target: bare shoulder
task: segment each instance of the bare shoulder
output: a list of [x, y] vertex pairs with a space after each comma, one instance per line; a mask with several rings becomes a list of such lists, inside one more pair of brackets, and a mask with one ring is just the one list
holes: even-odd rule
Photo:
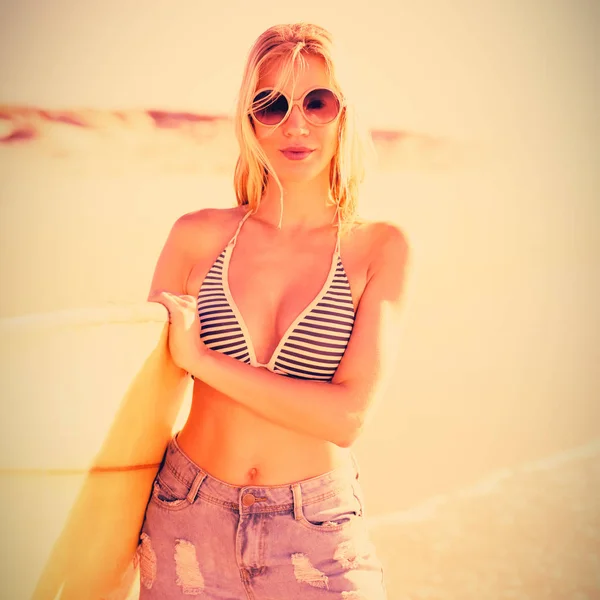
[[396, 224], [389, 222], [374, 222], [372, 225], [372, 265], [375, 267], [381, 267], [385, 264], [394, 264], [398, 267], [404, 265], [408, 258], [409, 248], [409, 244], [406, 236], [403, 230]]
[[203, 256], [212, 254], [215, 249], [222, 245], [225, 238], [232, 235], [238, 223], [246, 211], [246, 207], [238, 207], [231, 208], [207, 208], [184, 214], [177, 219], [172, 227], [168, 242], [174, 247], [176, 254], [180, 254], [183, 259], [189, 264], [191, 269], [194, 264], [201, 260]]
[[365, 223], [368, 245], [368, 265], [366, 277], [365, 298], [369, 306], [381, 306], [386, 305], [390, 307], [392, 318], [399, 318], [404, 293], [409, 257], [409, 244], [406, 236], [401, 228], [397, 224], [383, 221]]
[[409, 243], [407, 237], [401, 227], [394, 223], [387, 221], [371, 221], [363, 219], [357, 219], [350, 234], [354, 246], [362, 256], [367, 268], [367, 279], [371, 278], [375, 273], [387, 267], [397, 270], [403, 268], [408, 259], [409, 251]]
[[226, 235], [230, 230], [235, 228], [235, 223], [245, 211], [244, 206], [230, 209], [221, 209], [209, 208], [187, 213], [178, 218], [172, 226], [157, 262], [151, 285], [151, 295], [157, 291], [170, 291], [177, 294], [186, 293], [189, 276], [195, 265], [214, 250], [222, 236]]
[[231, 208], [206, 208], [184, 214], [177, 219], [173, 226], [173, 233], [181, 240], [187, 242], [192, 238], [197, 241], [203, 240], [209, 243], [214, 235], [231, 225], [237, 222], [246, 213], [246, 208], [238, 206]]

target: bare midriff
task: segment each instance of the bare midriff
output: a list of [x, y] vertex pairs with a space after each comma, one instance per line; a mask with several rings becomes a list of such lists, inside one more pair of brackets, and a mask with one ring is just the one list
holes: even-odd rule
[[[284, 428], [253, 412], [241, 404], [196, 379], [194, 385], [192, 404], [188, 420], [178, 435], [178, 444], [188, 457], [209, 474], [231, 485], [283, 485], [320, 475], [351, 462], [351, 450], [321, 439]], [[298, 242], [289, 246], [287, 254], [283, 242], [274, 240], [267, 246], [268, 231], [245, 226], [244, 235], [239, 241], [229, 280], [250, 332], [249, 338], [255, 345], [259, 362], [267, 360], [293, 319], [315, 295], [323, 283], [329, 267], [333, 233], [326, 233], [313, 257], [307, 256], [303, 266], [299, 263]], [[212, 230], [228, 232], [214, 241], [210, 251], [204, 251], [196, 258], [187, 283], [187, 293], [196, 296], [203, 280], [215, 258], [228, 242], [244, 212], [240, 210], [230, 213], [228, 219]], [[301, 286], [288, 295], [295, 305], [283, 306], [279, 298], [273, 299], [258, 297], [256, 287], [247, 277], [257, 266], [261, 266], [263, 291], [278, 290], [286, 280], [303, 282]], [[365, 276], [355, 277], [349, 273], [366, 273], [366, 268], [347, 251], [344, 260], [358, 301], [365, 284]], [[289, 263], [294, 260], [295, 271], [290, 275]], [[271, 305], [272, 309], [265, 312], [265, 307]]]
[[177, 441], [182, 450], [198, 465], [210, 475], [227, 483], [238, 486], [257, 485], [280, 485], [315, 477], [350, 462], [350, 450], [329, 442], [295, 432], [270, 422], [255, 414], [245, 407], [197, 380], [194, 384], [192, 407], [187, 422], [178, 435]]

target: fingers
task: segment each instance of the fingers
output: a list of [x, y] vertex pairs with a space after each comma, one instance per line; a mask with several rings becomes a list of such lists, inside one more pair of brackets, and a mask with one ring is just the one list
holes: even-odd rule
[[182, 315], [188, 311], [192, 311], [195, 315], [196, 311], [196, 300], [193, 296], [187, 295], [179, 295], [166, 291], [161, 291], [159, 292], [153, 293], [148, 297], [148, 301], [162, 304], [167, 310], [169, 314], [169, 323], [172, 323], [174, 318], [178, 320]]
[[170, 303], [181, 306], [186, 306], [193, 302], [195, 306], [196, 300], [193, 296], [189, 295], [179, 295], [166, 291], [163, 291], [154, 293], [149, 296], [148, 301], [153, 302], [157, 302], [166, 305]]
[[168, 303], [176, 296], [166, 291], [162, 291], [158, 292], [155, 292], [147, 299], [152, 302], [156, 302], [164, 304]]

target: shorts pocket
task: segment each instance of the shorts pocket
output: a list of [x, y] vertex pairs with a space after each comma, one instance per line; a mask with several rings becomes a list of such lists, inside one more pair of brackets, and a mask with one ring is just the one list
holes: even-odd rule
[[173, 511], [181, 510], [191, 506], [188, 497], [190, 486], [184, 483], [164, 465], [157, 475], [154, 481], [151, 497], [151, 501], [156, 505], [162, 508]]
[[341, 489], [336, 491], [314, 502], [309, 501], [302, 504], [302, 513], [300, 521], [306, 528], [323, 532], [338, 532], [349, 527], [363, 516], [363, 506], [361, 493], [356, 484], [350, 484]]

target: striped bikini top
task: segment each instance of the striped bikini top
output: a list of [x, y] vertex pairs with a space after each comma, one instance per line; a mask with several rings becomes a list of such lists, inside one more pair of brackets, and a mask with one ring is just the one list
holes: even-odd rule
[[201, 338], [209, 349], [223, 353], [255, 367], [265, 367], [275, 373], [295, 378], [327, 381], [331, 380], [343, 356], [352, 331], [355, 316], [349, 282], [342, 263], [340, 253], [340, 233], [338, 225], [337, 241], [328, 276], [321, 290], [317, 295], [292, 323], [279, 342], [268, 363], [262, 365], [258, 362], [248, 330], [229, 288], [228, 277], [229, 266], [238, 235], [243, 224], [251, 214], [250, 210], [240, 222], [233, 237], [218, 257], [208, 272], [200, 288], [197, 300], [198, 311], [201, 324]]

